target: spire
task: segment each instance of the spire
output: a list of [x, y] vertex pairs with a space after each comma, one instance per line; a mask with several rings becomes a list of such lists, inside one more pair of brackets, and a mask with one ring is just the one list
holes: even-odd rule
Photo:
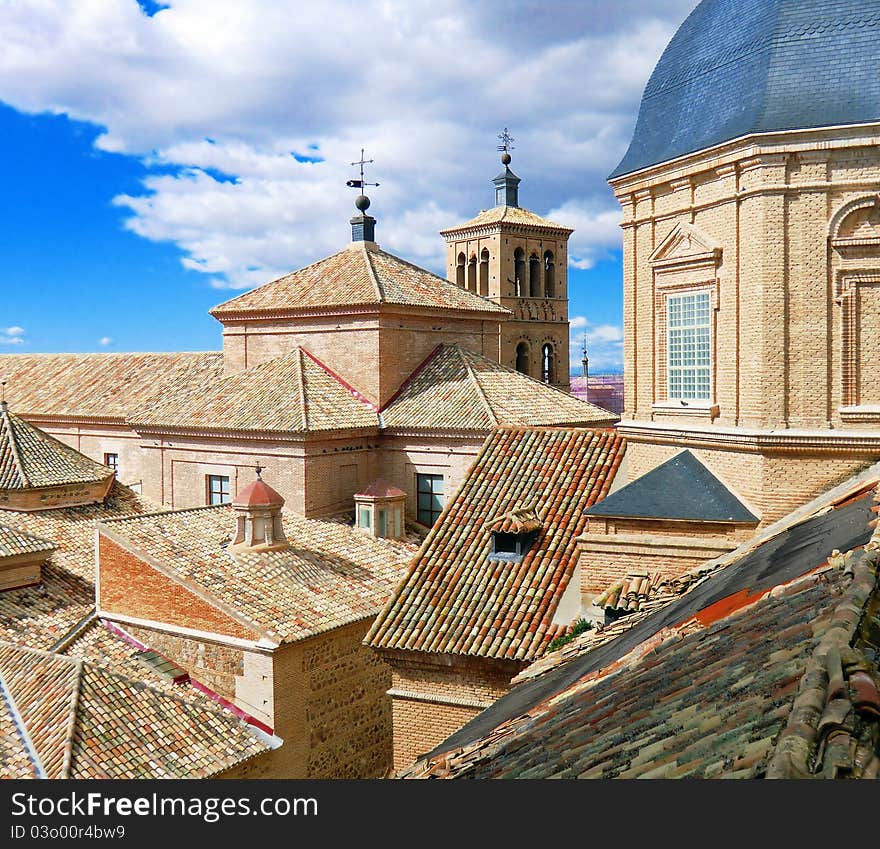
[[502, 142], [497, 149], [502, 152], [501, 161], [504, 166], [504, 171], [500, 172], [492, 181], [495, 186], [495, 206], [503, 206], [518, 207], [518, 186], [522, 179], [513, 173], [509, 167], [511, 160], [510, 150], [514, 149], [513, 144], [514, 139], [510, 134], [506, 126], [502, 133], [497, 136]]
[[379, 186], [379, 183], [368, 183], [364, 177], [364, 164], [372, 164], [374, 160], [364, 160], [364, 150], [362, 147], [360, 160], [350, 163], [354, 166], [359, 166], [361, 178], [349, 180], [345, 183], [348, 187], [360, 189], [362, 193], [355, 199], [355, 205], [359, 212], [349, 220], [352, 227], [352, 242], [375, 242], [375, 229], [376, 219], [366, 213], [371, 203], [369, 198], [362, 192], [366, 186]]

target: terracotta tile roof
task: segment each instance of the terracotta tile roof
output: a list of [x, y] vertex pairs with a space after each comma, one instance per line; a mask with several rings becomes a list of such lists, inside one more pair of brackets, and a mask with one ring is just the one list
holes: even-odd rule
[[572, 228], [569, 228], [546, 219], [524, 208], [509, 206], [496, 206], [482, 212], [472, 219], [462, 224], [440, 231], [441, 235], [446, 235], [467, 228], [473, 228], [499, 223], [523, 225], [568, 232], [574, 232]]
[[55, 545], [48, 541], [0, 523], [0, 558], [32, 553], [49, 552], [55, 550]]
[[92, 417], [123, 421], [130, 410], [144, 403], [145, 399], [174, 392], [184, 392], [205, 382], [205, 374], [211, 374], [222, 365], [222, 352], [201, 352], [197, 353], [46, 354], [0, 355], [0, 377], [7, 380], [6, 394], [9, 406], [22, 416]]
[[404, 384], [380, 412], [383, 427], [390, 429], [442, 429], [486, 431], [497, 425], [518, 425], [522, 426], [561, 425], [608, 426], [619, 419], [606, 411], [455, 344], [441, 344], [421, 367]]
[[49, 541], [56, 547], [49, 561], [42, 569], [42, 581], [40, 585], [0, 592], [0, 639], [48, 650], [94, 608], [94, 544], [95, 524], [100, 520], [125, 516], [155, 510], [155, 505], [143, 499], [116, 481], [104, 503], [36, 512], [0, 511], [3, 523], [18, 532]]
[[322, 308], [341, 308], [384, 304], [447, 310], [488, 313], [500, 316], [509, 315], [509, 311], [489, 300], [457, 287], [444, 279], [380, 249], [369, 249], [362, 243], [355, 243], [337, 253], [215, 307], [209, 312], [217, 318], [265, 312], [292, 312]]
[[393, 485], [381, 478], [377, 478], [364, 489], [360, 492], [355, 494], [355, 496], [361, 495], [376, 498], [395, 498], [407, 495], [404, 491]]
[[188, 778], [208, 777], [268, 750], [271, 745], [230, 712], [207, 700], [197, 703], [157, 689], [101, 666], [51, 653], [0, 643], [0, 682], [32, 744], [39, 763], [47, 778]]
[[291, 642], [372, 616], [387, 599], [415, 548], [410, 543], [376, 538], [340, 522], [308, 519], [291, 512], [283, 513], [284, 530], [292, 549], [260, 553], [249, 552], [230, 554], [223, 547], [236, 523], [230, 506], [218, 506], [135, 517], [103, 524], [101, 531], [159, 562], [166, 574], [179, 581], [194, 584], [248, 620], [261, 633], [280, 642]]
[[636, 613], [651, 601], [669, 600], [682, 594], [699, 577], [692, 573], [673, 578], [666, 577], [660, 573], [645, 572], [640, 574], [630, 574], [623, 579], [614, 583], [592, 601], [593, 605], [618, 614]]
[[172, 427], [235, 431], [313, 432], [357, 428], [376, 428], [378, 424], [375, 411], [356, 396], [304, 349], [299, 348], [289, 354], [224, 377], [219, 367], [211, 379], [191, 393], [170, 392], [134, 410], [129, 418], [134, 427]]
[[8, 410], [7, 405], [0, 401], [0, 490], [27, 489], [69, 484], [98, 482], [106, 480], [112, 475], [112, 470], [94, 461], [28, 423]]
[[[489, 436], [459, 490], [449, 501], [391, 599], [376, 619], [365, 640], [373, 647], [473, 655], [520, 660], [534, 659], [555, 634], [553, 615], [575, 569], [577, 537], [584, 528], [584, 509], [607, 493], [624, 451], [624, 441], [613, 432], [582, 429], [498, 428]], [[487, 521], [533, 500], [542, 526], [521, 563], [489, 560], [493, 535]]]
[[[880, 770], [875, 749], [880, 735], [879, 671], [880, 629], [872, 615], [880, 606], [880, 534], [871, 535], [873, 492], [830, 503], [739, 555], [621, 636], [533, 680], [523, 682], [470, 725], [489, 729], [475, 736], [468, 726], [406, 772], [407, 777], [861, 777], [876, 777]], [[847, 555], [829, 549], [844, 542]], [[496, 710], [507, 699], [508, 709]]]

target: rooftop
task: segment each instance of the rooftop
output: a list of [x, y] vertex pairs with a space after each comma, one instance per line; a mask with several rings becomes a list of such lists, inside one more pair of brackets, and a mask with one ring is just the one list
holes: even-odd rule
[[225, 609], [232, 610], [249, 622], [253, 630], [273, 641], [292, 642], [373, 616], [389, 596], [415, 547], [408, 543], [376, 538], [340, 522], [307, 519], [293, 512], [284, 512], [284, 528], [291, 549], [265, 552], [227, 552], [225, 547], [236, 524], [232, 506], [218, 506], [143, 515], [101, 524], [101, 533], [125, 544], [128, 549], [148, 557], [152, 566], [179, 583], [197, 587]]
[[880, 79], [874, 70], [880, 61], [880, 14], [875, 0], [703, 0], [682, 24], [658, 62], [645, 89], [634, 134], [629, 149], [610, 179], [753, 133], [869, 123], [880, 120]]
[[[758, 777], [768, 774], [795, 778], [795, 771], [854, 776], [870, 772], [871, 759], [860, 740], [876, 739], [880, 699], [864, 678], [875, 677], [880, 634], [863, 612], [876, 608], [880, 595], [877, 581], [878, 539], [871, 540], [879, 464], [870, 470], [770, 528], [718, 562], [680, 596], [645, 615], [636, 614], [634, 623], [610, 640], [582, 646], [582, 651], [560, 664], [545, 664], [536, 676], [519, 676], [519, 685], [408, 771], [410, 776], [489, 777]], [[832, 752], [833, 734], [848, 732]]]
[[0, 748], [0, 773], [3, 777], [88, 778], [207, 778], [272, 748], [270, 742], [220, 706], [204, 699], [197, 702], [145, 685], [143, 681], [90, 662], [0, 642], [0, 726], [4, 731]]
[[385, 429], [414, 430], [438, 429], [487, 431], [497, 425], [510, 426], [568, 425], [609, 426], [619, 419], [615, 415], [455, 344], [441, 344], [407, 380], [379, 413]]
[[293, 352], [230, 375], [223, 376], [222, 362], [217, 362], [204, 377], [204, 382], [190, 391], [172, 391], [134, 409], [129, 418], [134, 428], [185, 428], [230, 431], [260, 431], [302, 433], [378, 427], [375, 410], [362, 400], [304, 349], [298, 348]]
[[6, 403], [0, 401], [0, 490], [23, 490], [82, 483], [92, 483], [104, 481], [112, 476], [112, 470], [90, 459], [69, 446], [31, 425], [18, 416], [10, 412]]
[[490, 225], [500, 223], [523, 225], [572, 233], [574, 230], [544, 218], [526, 209], [516, 206], [496, 206], [480, 212], [477, 216], [462, 224], [440, 231], [441, 235], [445, 236], [460, 230]]
[[396, 305], [436, 310], [491, 314], [501, 317], [510, 314], [505, 308], [452, 284], [438, 276], [368, 243], [356, 242], [339, 252], [217, 306], [209, 312], [218, 319], [260, 313], [292, 313], [316, 309], [335, 308], [344, 309], [359, 306]]
[[[496, 429], [487, 439], [458, 492], [452, 496], [389, 601], [374, 622], [365, 640], [375, 648], [461, 654], [524, 661], [536, 657], [559, 630], [553, 617], [575, 571], [576, 539], [585, 524], [584, 509], [607, 493], [624, 452], [624, 441], [613, 432], [582, 429], [505, 427]], [[518, 508], [534, 511], [541, 524], [535, 537], [520, 563], [491, 560], [493, 521]]]
[[659, 466], [619, 489], [601, 502], [588, 509], [588, 515], [602, 517], [675, 520], [707, 522], [756, 524], [758, 519], [725, 484], [720, 481], [690, 450], [684, 450]]

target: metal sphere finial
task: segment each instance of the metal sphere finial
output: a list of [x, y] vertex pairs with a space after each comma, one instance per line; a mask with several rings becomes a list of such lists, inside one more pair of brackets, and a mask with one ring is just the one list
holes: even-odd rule
[[369, 207], [371, 203], [370, 199], [365, 195], [361, 194], [356, 198], [355, 203], [356, 208], [361, 212], [365, 212]]
[[505, 165], [509, 165], [511, 161], [511, 156], [508, 152], [504, 152], [501, 157], [501, 162]]

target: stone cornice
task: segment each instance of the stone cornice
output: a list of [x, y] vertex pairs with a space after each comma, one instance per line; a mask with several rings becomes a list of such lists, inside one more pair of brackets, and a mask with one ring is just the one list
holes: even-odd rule
[[446, 229], [438, 232], [447, 242], [455, 240], [474, 238], [498, 234], [503, 231], [509, 234], [516, 234], [528, 236], [545, 235], [558, 239], [563, 234], [567, 234], [566, 239], [575, 231], [571, 228], [560, 226], [554, 227], [520, 222], [496, 221], [483, 224]]
[[697, 447], [728, 449], [753, 453], [773, 452], [778, 453], [861, 454], [880, 453], [880, 430], [865, 431], [824, 429], [820, 430], [768, 430], [720, 427], [709, 429], [694, 428], [643, 421], [630, 421], [618, 424], [617, 429], [622, 436], [634, 442], [660, 444], [679, 444]]
[[165, 439], [170, 437], [181, 438], [225, 439], [234, 438], [258, 441], [273, 441], [304, 442], [310, 440], [320, 440], [339, 437], [348, 434], [363, 436], [369, 434], [379, 434], [379, 424], [357, 428], [343, 428], [331, 430], [309, 431], [294, 431], [288, 430], [264, 431], [239, 429], [207, 428], [192, 428], [132, 423], [128, 426], [143, 438], [155, 437]]
[[451, 314], [493, 319], [500, 322], [507, 318], [505, 308], [480, 310], [480, 309], [388, 303], [360, 305], [343, 305], [323, 307], [250, 310], [211, 312], [212, 316], [225, 325], [243, 322], [268, 321], [296, 318], [326, 317], [333, 318], [356, 316], [378, 317], [382, 315], [399, 313], [446, 317]]

